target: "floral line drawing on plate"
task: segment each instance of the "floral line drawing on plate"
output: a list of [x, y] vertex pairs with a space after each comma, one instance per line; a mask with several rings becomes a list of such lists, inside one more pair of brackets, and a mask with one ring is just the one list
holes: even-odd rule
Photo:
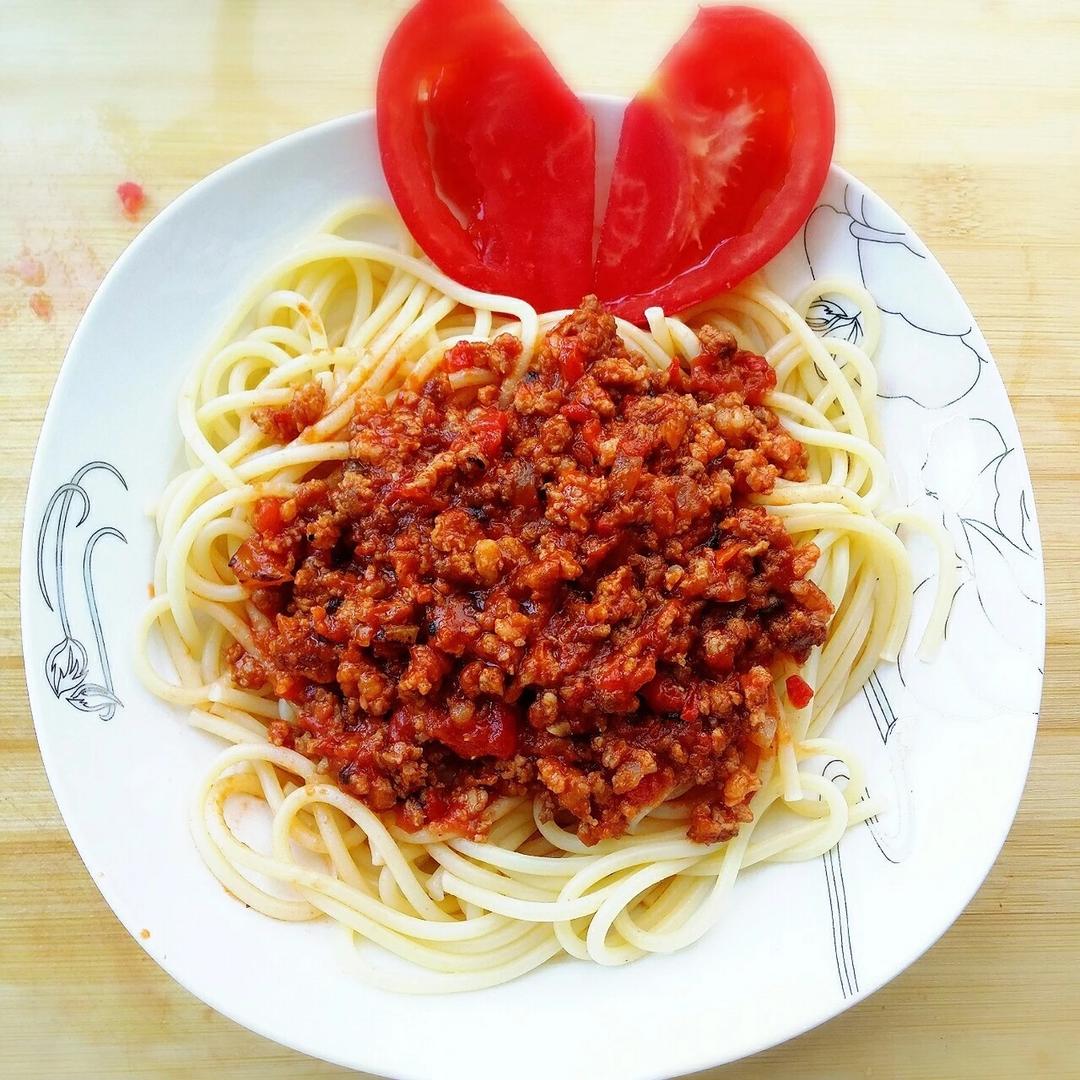
[[[1042, 575], [1034, 529], [1032, 489], [1018, 444], [1000, 423], [984, 415], [956, 415], [935, 427], [927, 437], [926, 450], [918, 478], [923, 513], [937, 520], [949, 535], [956, 555], [959, 574], [940, 651], [963, 677], [963, 691], [945, 686], [933, 666], [916, 663], [905, 649], [897, 668], [902, 686], [939, 713], [958, 716], [1001, 711], [1028, 712], [1029, 689], [1038, 682], [1042, 667], [1031, 651], [1043, 616]], [[975, 652], [968, 645], [969, 634], [953, 632], [958, 619], [966, 627], [973, 618], [984, 622], [992, 632]], [[992, 695], [987, 695], [982, 674], [988, 664], [1005, 675]]]
[[[866, 242], [900, 246], [916, 258], [925, 260], [926, 256], [915, 249], [908, 240], [905, 231], [901, 229], [886, 229], [872, 224], [868, 217], [866, 193], [862, 193], [857, 207], [855, 207], [851, 189], [853, 185], [846, 183], [842, 194], [843, 210], [829, 203], [820, 204], [812, 211], [803, 229], [803, 246], [812, 276], [816, 277], [814, 270], [808, 234], [812, 220], [821, 210], [830, 210], [835, 214], [848, 219], [847, 230], [855, 240], [857, 245]], [[856, 246], [860, 259], [860, 276], [865, 286], [867, 278], [862, 270], [861, 247]]]
[[[894, 706], [880, 672], [874, 671], [862, 689], [862, 696], [873, 720], [882, 745], [886, 752], [891, 772], [896, 775], [898, 762], [894, 744], [890, 747], [890, 739], [900, 723], [901, 718]], [[891, 808], [896, 811], [897, 821], [891, 833], [882, 825], [880, 814], [875, 814], [866, 819], [865, 824], [882, 856], [889, 862], [895, 865], [903, 860], [904, 841], [911, 813], [909, 794], [903, 786], [894, 784], [894, 797], [890, 802]], [[870, 793], [868, 786], [863, 794], [869, 799]]]
[[888, 741], [898, 722], [898, 718], [877, 672], [871, 674], [867, 684], [862, 687], [862, 693], [874, 719], [883, 743], [887, 745]]
[[858, 344], [863, 337], [862, 312], [857, 309], [853, 314], [837, 301], [820, 297], [810, 304], [806, 320], [807, 325], [821, 336], [840, 337], [853, 344]]
[[[943, 412], [941, 424], [926, 430], [922, 468], [907, 477], [913, 507], [941, 524], [951, 538], [961, 579], [951, 602], [942, 650], [964, 669], [966, 701], [944, 692], [936, 672], [912, 665], [912, 647], [905, 649], [898, 664], [899, 692], [911, 691], [925, 705], [952, 715], [969, 714], [974, 700], [983, 711], [994, 706], [1019, 707], [1042, 671], [1029, 655], [1041, 615], [1041, 580], [1031, 487], [1017, 437], [996, 419], [983, 387], [982, 372], [992, 366], [985, 346], [965, 306], [933, 285], [933, 263], [922, 244], [892, 212], [848, 180], [830, 186], [803, 226], [796, 258], [812, 279], [837, 278], [860, 281], [873, 297], [882, 317], [882, 340], [874, 362], [880, 378], [879, 397], [896, 410], [893, 423], [932, 423]], [[1005, 699], [985, 700], [976, 658], [954, 632], [958, 610], [987, 622], [993, 632], [995, 657], [1009, 674]], [[813, 302], [807, 318], [816, 333], [862, 344], [865, 315], [851, 297], [824, 294]], [[928, 419], [919, 421], [908, 411], [913, 404]]]
[[[936, 295], [919, 286], [927, 256], [903, 228], [887, 228], [871, 221], [865, 192], [856, 203], [851, 184], [844, 184], [841, 207], [827, 201], [814, 208], [802, 229], [802, 249], [811, 278], [816, 280], [827, 262], [829, 276], [847, 277], [861, 282], [874, 298], [883, 318], [883, 334], [895, 339], [894, 356], [905, 357], [927, 351], [926, 334], [936, 339], [932, 344], [936, 362], [912, 384], [914, 365], [896, 373], [883, 368], [883, 384], [890, 381], [889, 375], [906, 376], [903, 393], [879, 393], [882, 399], [904, 399], [923, 409], [944, 409], [963, 399], [975, 389], [989, 360], [968, 340], [976, 333], [970, 319], [958, 321]], [[808, 322], [819, 335], [838, 337], [857, 344], [863, 336], [862, 313], [835, 298], [822, 296], [811, 305]]]
[[[1017, 556], [1033, 565], [1037, 557], [1029, 535], [1032, 519], [1027, 489], [1022, 482], [1009, 475], [1010, 468], [1017, 460], [1015, 446], [1010, 446], [998, 425], [987, 417], [974, 416], [944, 426], [934, 433], [933, 442], [961, 442], [980, 451], [976, 461], [951, 460], [961, 479], [939, 471], [938, 454], [932, 466], [929, 453], [922, 469], [924, 483], [925, 497], [944, 504], [944, 517], [954, 517], [952, 532], [959, 551], [967, 550], [970, 581], [960, 583], [974, 585], [984, 612], [993, 624], [975, 572], [976, 547], [985, 554], [991, 551], [1009, 565]], [[1018, 580], [1017, 588], [1026, 603], [1041, 606]], [[949, 484], [956, 496], [947, 502], [939, 488]]]
[[[830, 913], [833, 950], [842, 993], [845, 999], [860, 992], [851, 938], [851, 925], [841, 852], [839, 843], [821, 856], [825, 874]], [[833, 783], [851, 780], [841, 760], [835, 759], [828, 762], [822, 770], [822, 775]]]
[[[78, 711], [97, 714], [104, 721], [110, 720], [123, 704], [116, 695], [93, 580], [93, 556], [100, 541], [106, 537], [114, 537], [126, 545], [127, 539], [120, 530], [110, 525], [99, 527], [82, 544], [80, 561], [82, 594], [87, 619], [94, 638], [100, 672], [100, 681], [90, 681], [90, 656], [81, 638], [72, 628], [75, 624], [66, 578], [70, 550], [77, 541], [75, 533], [89, 518], [92, 504], [83, 480], [96, 471], [103, 471], [115, 477], [126, 491], [129, 486], [120, 472], [108, 462], [95, 460], [79, 468], [69, 481], [58, 486], [49, 499], [39, 527], [37, 542], [37, 579], [40, 592], [47, 608], [57, 616], [62, 637], [49, 651], [44, 664], [46, 679], [55, 698], [66, 702]], [[70, 522], [71, 507], [74, 500], [81, 502], [80, 515], [73, 527]]]
[[[1040, 665], [1032, 663], [1025, 646], [1034, 638], [1042, 614], [1037, 547], [1030, 485], [1017, 444], [1009, 439], [1000, 424], [986, 417], [960, 414], [943, 421], [928, 433], [923, 464], [919, 472], [924, 513], [937, 519], [951, 539], [961, 577], [952, 597], [941, 650], [951, 656], [950, 670], [966, 673], [966, 701], [956, 703], [939, 683], [937, 665], [919, 663], [912, 654], [918, 642], [909, 642], [895, 669], [877, 669], [862, 689], [862, 697], [895, 779], [889, 803], [898, 815], [891, 826], [875, 815], [865, 822], [881, 858], [896, 867], [906, 857], [914, 811], [909, 788], [895, 782], [897, 762], [893, 736], [910, 709], [959, 718], [980, 700], [979, 678], [986, 657], [972, 659], [965, 650], [967, 635], [954, 633], [954, 610], [962, 608], [962, 625], [969, 626], [972, 618], [983, 620], [994, 638], [995, 667], [1011, 672], [1007, 683], [1022, 690], [1041, 675]], [[841, 844], [822, 856], [828, 896], [832, 947], [842, 996], [846, 999], [860, 992], [853, 946], [858, 921], [858, 884], [845, 881]], [[822, 773], [836, 783], [847, 779], [846, 773], [835, 760]], [[1000, 700], [982, 704], [998, 708], [1012, 703]], [[914, 589], [919, 594], [931, 578], [923, 578]]]
[[[852, 942], [851, 915], [841, 853], [842, 841], [821, 856], [825, 872], [832, 931], [832, 943], [841, 990], [845, 999], [860, 992]], [[902, 785], [894, 785], [894, 807], [899, 817], [893, 833], [889, 833], [882, 824], [879, 813], [866, 818], [865, 824], [881, 856], [890, 864], [897, 865], [903, 860], [902, 848], [911, 815], [908, 794]], [[875, 670], [861, 691], [878, 734], [894, 768], [895, 763], [888, 743], [900, 720], [879, 673]], [[850, 777], [841, 760], [833, 759], [825, 765], [821, 775], [833, 782], [850, 782]], [[862, 792], [862, 798], [871, 798], [871, 793], [868, 785]]]

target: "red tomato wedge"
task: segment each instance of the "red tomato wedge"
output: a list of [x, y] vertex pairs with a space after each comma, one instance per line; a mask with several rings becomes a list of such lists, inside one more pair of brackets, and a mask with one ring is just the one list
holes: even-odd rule
[[833, 99], [826, 74], [807, 42], [786, 21], [747, 7], [705, 7], [663, 61], [649, 85], [628, 106], [622, 127], [596, 264], [596, 288], [601, 299], [618, 315], [640, 322], [647, 307], [658, 304], [671, 314], [731, 287], [761, 267], [787, 243], [804, 222], [824, 184], [832, 154], [835, 126]]
[[422, 0], [409, 11], [392, 36], [383, 57], [377, 85], [377, 126], [382, 166], [398, 210], [421, 248], [444, 272], [472, 288], [522, 297], [541, 310], [574, 306], [591, 290], [595, 171], [594, 122], [534, 41], [498, 0]]

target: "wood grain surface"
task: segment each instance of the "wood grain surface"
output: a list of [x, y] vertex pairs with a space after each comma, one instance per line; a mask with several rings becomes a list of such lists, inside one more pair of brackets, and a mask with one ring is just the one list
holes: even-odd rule
[[[277, 136], [370, 105], [381, 45], [407, 3], [384, 0], [141, 3], [5, 0], [0, 7], [0, 268], [27, 254], [40, 260], [46, 280], [34, 286], [7, 270], [0, 277], [0, 748], [0, 1076], [37, 1077], [321, 1077], [344, 1073], [275, 1045], [230, 1023], [181, 989], [138, 948], [109, 911], [75, 853], [48, 789], [29, 716], [20, 651], [17, 558], [26, 481], [43, 411], [74, 326], [108, 267], [151, 216], [216, 167]], [[981, 321], [1016, 408], [1033, 475], [1047, 563], [1049, 627], [1043, 711], [1031, 774], [1015, 826], [993, 872], [965, 914], [935, 947], [889, 986], [842, 1016], [793, 1042], [709, 1075], [731, 1080], [769, 1076], [805, 1078], [1080, 1077], [1080, 746], [1074, 701], [1080, 672], [1080, 577], [1075, 573], [1080, 387], [1080, 6], [1076, 0], [910, 0], [903, 4], [871, 4], [863, 0], [788, 1], [774, 5], [804, 28], [827, 61], [839, 102], [838, 159], [895, 205], [941, 259]], [[511, 0], [576, 89], [633, 92], [686, 24], [694, 6], [681, 0]], [[144, 183], [150, 203], [136, 224], [123, 218], [113, 189], [126, 178]]]

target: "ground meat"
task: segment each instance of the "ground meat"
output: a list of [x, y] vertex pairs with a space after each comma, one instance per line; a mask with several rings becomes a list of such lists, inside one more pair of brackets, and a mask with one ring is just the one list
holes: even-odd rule
[[[520, 348], [513, 337], [452, 346], [441, 370], [417, 392], [400, 391], [392, 405], [374, 395], [359, 399], [349, 431], [351, 458], [285, 500], [259, 500], [251, 518], [256, 533], [237, 550], [231, 566], [273, 625], [258, 637], [260, 658], [230, 653], [237, 683], [252, 687], [259, 678], [296, 705], [295, 722], [274, 724], [273, 739], [325, 764], [343, 787], [377, 810], [394, 809], [403, 826], [481, 837], [493, 796], [539, 794], [544, 808], [589, 843], [621, 834], [637, 816], [678, 790], [687, 802], [690, 838], [707, 843], [729, 838], [748, 817], [761, 760], [775, 748], [777, 713], [772, 671], [780, 661], [799, 663], [824, 639], [831, 608], [824, 594], [806, 578], [818, 553], [792, 545], [781, 521], [747, 500], [781, 478], [803, 479], [806, 453], [763, 402], [776, 379], [768, 363], [716, 330], [701, 331], [702, 354], [685, 370], [654, 371], [622, 345], [611, 317], [591, 297], [549, 333], [508, 405], [501, 406], [498, 382], [464, 402], [447, 381], [449, 372], [485, 366], [501, 377], [514, 367]], [[299, 431], [322, 406], [321, 394], [298, 392], [284, 419], [264, 417], [276, 436]]]
[[257, 426], [274, 442], [285, 443], [295, 439], [304, 429], [313, 424], [322, 416], [326, 404], [324, 391], [318, 382], [310, 382], [297, 389], [287, 405], [280, 407], [267, 407], [254, 409], [251, 415]]
[[227, 648], [226, 659], [232, 668], [234, 682], [242, 689], [253, 690], [260, 690], [267, 683], [267, 672], [263, 664], [244, 650], [242, 646], [235, 642]]

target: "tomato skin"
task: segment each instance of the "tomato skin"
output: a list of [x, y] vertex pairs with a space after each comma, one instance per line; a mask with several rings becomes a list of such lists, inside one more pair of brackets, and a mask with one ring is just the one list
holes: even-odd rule
[[383, 171], [400, 214], [425, 253], [445, 272], [472, 288], [519, 296], [541, 310], [574, 306], [591, 290], [595, 171], [593, 121], [535, 42], [498, 0], [421, 0], [405, 15], [385, 49], [378, 80], [376, 118]]
[[594, 417], [585, 422], [581, 432], [583, 440], [588, 448], [595, 454], [599, 452], [599, 438], [602, 429], [600, 421], [598, 417]]
[[496, 408], [488, 408], [475, 417], [471, 424], [472, 435], [484, 455], [489, 458], [495, 458], [501, 450], [508, 427], [508, 414]]
[[281, 511], [283, 500], [276, 497], [263, 497], [255, 500], [252, 510], [252, 524], [258, 533], [265, 536], [278, 535], [284, 526]]
[[678, 357], [673, 357], [670, 362], [668, 374], [669, 378], [669, 387], [676, 392], [685, 392], [689, 387], [689, 382]]
[[559, 370], [564, 383], [569, 386], [579, 380], [584, 374], [584, 350], [579, 340], [572, 337], [561, 339], [558, 349]]
[[452, 373], [483, 366], [484, 355], [487, 348], [486, 343], [480, 343], [469, 341], [463, 341], [455, 344], [447, 351], [444, 357], [444, 365], [447, 372]]
[[454, 751], [459, 757], [471, 760], [479, 757], [490, 756], [502, 760], [510, 758], [516, 752], [518, 741], [518, 719], [515, 710], [502, 702], [488, 701], [479, 707], [472, 721], [466, 726], [460, 727], [452, 722], [448, 716], [443, 715], [428, 722], [428, 730], [434, 737]]
[[579, 401], [575, 400], [571, 400], [561, 408], [561, 414], [573, 423], [584, 423], [596, 415], [593, 411]]
[[689, 692], [683, 687], [679, 686], [670, 676], [662, 675], [657, 677], [643, 687], [640, 692], [642, 697], [651, 709], [660, 714], [675, 713], [681, 713], [688, 703]]
[[826, 74], [809, 45], [790, 25], [775, 16], [746, 7], [705, 7], [665, 58], [650, 84], [629, 104], [624, 118], [596, 264], [596, 285], [599, 296], [616, 315], [642, 323], [645, 308], [657, 304], [673, 314], [735, 285], [772, 258], [803, 224], [826, 180], [835, 136], [834, 105]]

